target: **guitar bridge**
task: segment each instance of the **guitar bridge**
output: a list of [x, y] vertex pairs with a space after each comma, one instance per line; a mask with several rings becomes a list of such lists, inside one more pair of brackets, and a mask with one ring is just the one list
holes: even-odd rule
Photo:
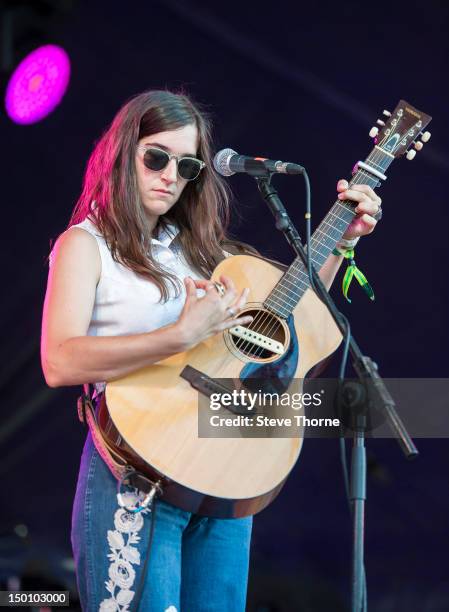
[[229, 329], [229, 333], [233, 336], [251, 343], [253, 345], [270, 351], [275, 354], [280, 355], [284, 355], [284, 347], [282, 343], [275, 340], [274, 339], [257, 332], [250, 328], [246, 328], [243, 326], [238, 325]]

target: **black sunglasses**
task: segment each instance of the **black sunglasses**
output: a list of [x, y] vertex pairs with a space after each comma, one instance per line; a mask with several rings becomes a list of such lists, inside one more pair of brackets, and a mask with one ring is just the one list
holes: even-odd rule
[[159, 171], [165, 168], [172, 158], [176, 158], [178, 175], [183, 179], [190, 181], [196, 179], [206, 164], [201, 160], [194, 157], [187, 156], [179, 157], [176, 156], [156, 147], [143, 145], [139, 145], [138, 149], [144, 151], [143, 160], [145, 167], [154, 171]]

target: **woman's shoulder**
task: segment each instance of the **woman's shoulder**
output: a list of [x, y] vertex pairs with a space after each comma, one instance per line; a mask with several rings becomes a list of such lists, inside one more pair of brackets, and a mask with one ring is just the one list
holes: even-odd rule
[[221, 242], [221, 247], [226, 255], [226, 257], [237, 255], [251, 255], [260, 256], [260, 254], [255, 248], [248, 244], [234, 239], [227, 238]]
[[71, 226], [66, 230], [60, 234], [52, 248], [49, 258], [49, 262], [50, 266], [54, 263], [55, 259], [70, 259], [80, 257], [84, 254], [96, 258], [99, 256], [98, 240], [101, 236], [96, 227], [88, 219], [80, 223]]
[[84, 230], [97, 238], [104, 239], [100, 231], [94, 222], [87, 216], [81, 223], [74, 224], [69, 227], [67, 231], [77, 228], [78, 229]]

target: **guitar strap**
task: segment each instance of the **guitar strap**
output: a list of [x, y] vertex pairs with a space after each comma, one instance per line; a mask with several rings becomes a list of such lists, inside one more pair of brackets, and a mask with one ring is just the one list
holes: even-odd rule
[[87, 425], [91, 433], [94, 444], [97, 450], [117, 480], [123, 480], [127, 471], [127, 463], [124, 459], [110, 443], [103, 433], [97, 420], [96, 411], [94, 407], [94, 399], [91, 394], [89, 383], [83, 385], [83, 393], [78, 399], [77, 404], [78, 416], [81, 423]]

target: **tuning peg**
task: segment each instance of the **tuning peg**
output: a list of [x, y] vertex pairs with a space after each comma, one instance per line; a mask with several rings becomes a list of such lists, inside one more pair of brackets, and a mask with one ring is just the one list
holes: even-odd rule
[[373, 126], [369, 132], [369, 136], [372, 138], [375, 138], [378, 134], [379, 131], [377, 127], [375, 126]]
[[424, 145], [423, 144], [422, 142], [418, 141], [414, 143], [414, 148], [418, 151], [422, 150]]
[[422, 133], [421, 138], [422, 142], [426, 143], [427, 142], [429, 141], [431, 137], [431, 133], [429, 131], [425, 131], [427, 132]]
[[389, 110], [384, 110], [383, 113], [383, 115], [387, 116], [385, 117], [389, 117], [391, 116], [391, 112], [387, 111]]
[[381, 126], [383, 126], [381, 127], [385, 126], [385, 122], [380, 119], [377, 119], [376, 123]]
[[406, 158], [409, 160], [413, 160], [416, 155], [416, 150], [412, 149], [407, 152]]

